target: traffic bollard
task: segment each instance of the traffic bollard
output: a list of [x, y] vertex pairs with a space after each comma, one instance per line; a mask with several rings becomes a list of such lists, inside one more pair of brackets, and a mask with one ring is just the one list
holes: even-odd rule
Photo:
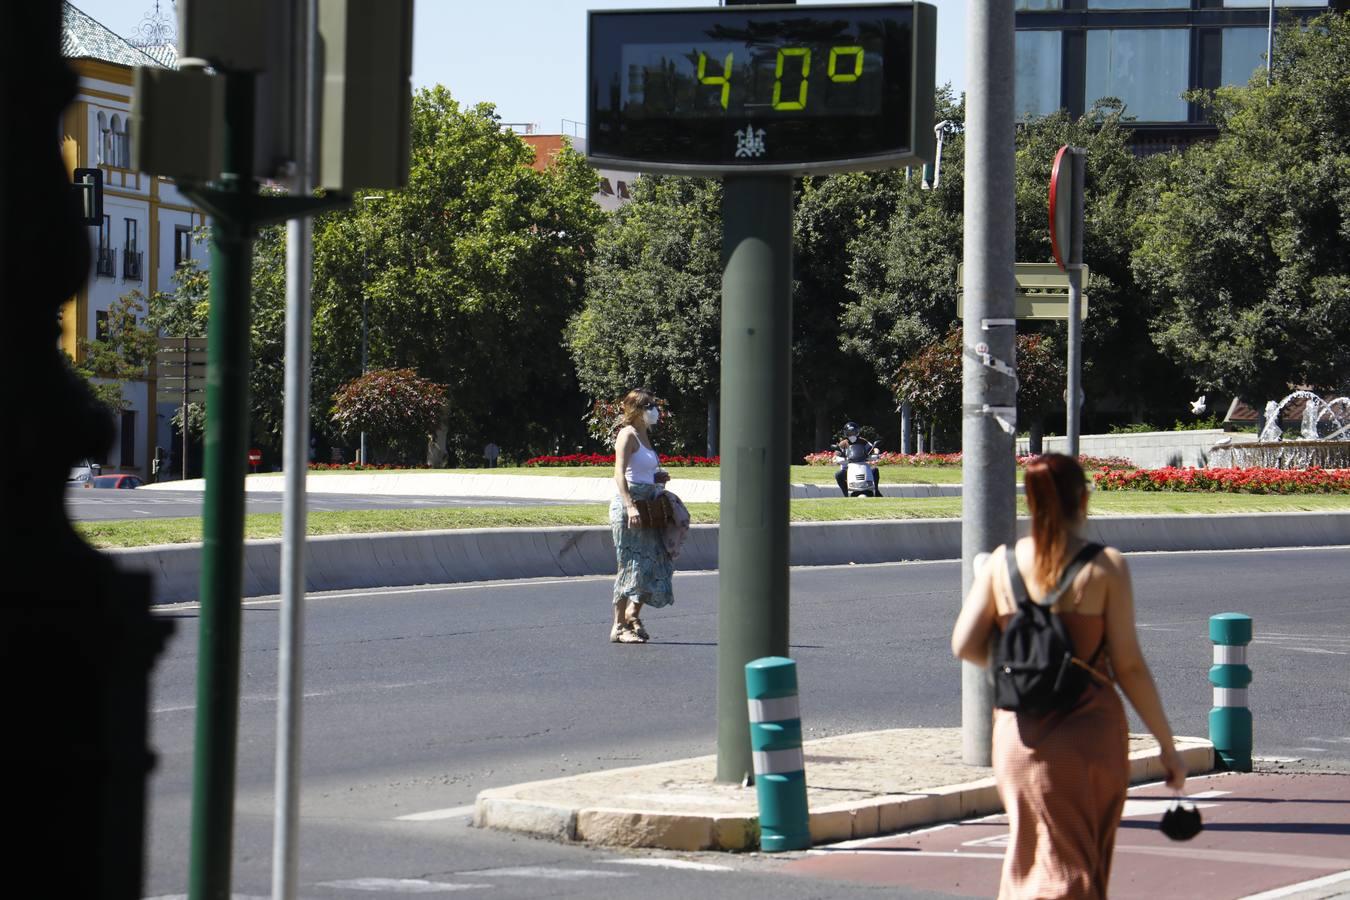
[[761, 851], [776, 852], [809, 848], [811, 844], [797, 679], [795, 662], [789, 658], [769, 656], [754, 660], [745, 666], [752, 752], [759, 811]]
[[1252, 639], [1252, 618], [1242, 613], [1222, 613], [1209, 618], [1209, 635], [1213, 645], [1213, 665], [1209, 671], [1209, 679], [1213, 686], [1213, 706], [1209, 715], [1210, 739], [1223, 766], [1231, 770], [1247, 772], [1252, 771], [1253, 722], [1248, 703], [1248, 687], [1252, 678], [1251, 670], [1247, 664], [1247, 646]]

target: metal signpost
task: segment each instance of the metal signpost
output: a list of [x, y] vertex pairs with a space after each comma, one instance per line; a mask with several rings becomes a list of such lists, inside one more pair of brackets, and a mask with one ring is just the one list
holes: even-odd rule
[[803, 174], [876, 169], [932, 161], [935, 9], [925, 3], [758, 8], [756, 2], [729, 2], [727, 8], [589, 13], [587, 154], [594, 166], [724, 178], [721, 407], [722, 503], [719, 544], [718, 781], [743, 783], [753, 776], [744, 666], [757, 658], [787, 655], [789, 638], [788, 547], [790, 410], [792, 177]]
[[1052, 248], [1056, 263], [1068, 275], [1068, 345], [1066, 407], [1067, 454], [1076, 458], [1079, 454], [1079, 440], [1082, 397], [1081, 378], [1081, 322], [1085, 312], [1082, 296], [1082, 285], [1085, 277], [1083, 264], [1084, 178], [1086, 150], [1065, 145], [1060, 148], [1055, 158], [1049, 189], [1049, 214]]
[[[966, 295], [963, 323], [963, 473], [962, 596], [967, 594], [973, 581], [977, 557], [1015, 539], [1015, 459], [1016, 403], [1014, 294], [1015, 224], [1014, 159], [1014, 3], [966, 0], [967, 66], [964, 244]], [[991, 763], [992, 691], [987, 668], [962, 662], [963, 759], [967, 764], [985, 766]]]
[[[179, 0], [178, 69], [139, 67], [135, 71], [133, 169], [177, 179], [181, 191], [212, 217], [202, 569], [189, 897], [193, 900], [230, 896], [239, 689], [245, 475], [248, 422], [249, 329], [253, 239], [259, 227], [350, 205], [349, 194], [354, 188], [402, 188], [408, 177], [412, 0], [249, 0]], [[306, 74], [315, 29], [324, 36], [323, 109], [317, 184], [329, 189], [328, 195], [259, 196], [259, 179], [291, 177], [310, 162], [301, 117], [312, 115], [304, 88], [295, 86], [296, 67]], [[302, 556], [288, 552], [288, 591], [294, 597]], [[287, 425], [294, 427], [298, 397], [288, 397]], [[293, 503], [286, 533], [295, 534]], [[298, 699], [298, 682], [290, 681], [293, 699]]]
[[157, 390], [157, 402], [179, 401], [181, 410], [181, 476], [185, 481], [188, 477], [189, 403], [204, 398], [206, 390], [207, 360], [207, 338], [162, 337], [158, 339], [156, 374]]

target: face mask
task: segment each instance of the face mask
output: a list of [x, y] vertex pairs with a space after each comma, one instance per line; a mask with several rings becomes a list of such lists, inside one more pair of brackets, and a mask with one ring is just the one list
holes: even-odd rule
[[646, 423], [649, 427], [655, 425], [659, 422], [660, 416], [659, 410], [654, 407], [646, 409], [645, 416]]
[[856, 443], [859, 437], [855, 435], [851, 435], [847, 438], [849, 443]]
[[1198, 834], [1203, 828], [1201, 817], [1198, 809], [1193, 805], [1188, 807], [1179, 800], [1165, 812], [1160, 822], [1160, 829], [1166, 836], [1175, 841], [1184, 841], [1189, 840]]

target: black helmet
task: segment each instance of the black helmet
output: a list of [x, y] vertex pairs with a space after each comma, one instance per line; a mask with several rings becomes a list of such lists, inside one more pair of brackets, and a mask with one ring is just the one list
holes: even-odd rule
[[845, 424], [844, 431], [845, 436], [850, 438], [859, 436], [860, 429], [857, 423], [852, 421], [850, 421]]

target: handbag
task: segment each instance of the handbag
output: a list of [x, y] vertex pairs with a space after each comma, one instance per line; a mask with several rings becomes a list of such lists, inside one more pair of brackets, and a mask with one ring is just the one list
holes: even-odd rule
[[638, 527], [663, 529], [672, 523], [674, 517], [672, 508], [669, 498], [663, 492], [648, 500], [635, 500], [634, 504], [639, 513], [640, 523]]

